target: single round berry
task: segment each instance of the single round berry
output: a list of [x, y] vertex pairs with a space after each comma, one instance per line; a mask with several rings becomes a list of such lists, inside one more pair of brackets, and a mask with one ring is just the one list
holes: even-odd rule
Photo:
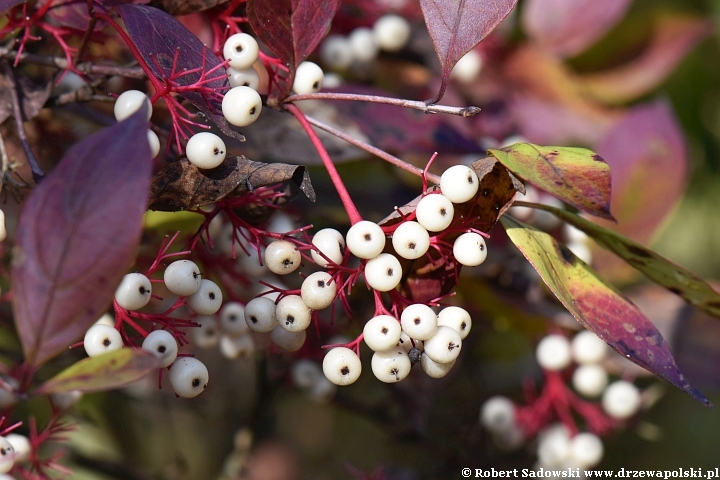
[[430, 243], [430, 239], [428, 231], [418, 223], [413, 221], [406, 221], [399, 225], [392, 235], [392, 241], [393, 247], [398, 255], [405, 259], [416, 259], [422, 257], [428, 250]]
[[573, 372], [572, 383], [574, 389], [584, 396], [592, 398], [600, 395], [608, 384], [608, 376], [606, 370], [601, 366], [597, 364], [588, 364], [586, 365], [581, 365]]
[[352, 48], [348, 39], [341, 35], [328, 35], [323, 41], [321, 47], [320, 56], [325, 66], [335, 70], [343, 70], [349, 67], [352, 63], [354, 59]]
[[424, 346], [422, 341], [411, 338], [406, 332], [402, 331], [400, 338], [398, 342], [398, 346], [402, 347], [405, 351], [409, 353], [413, 349], [417, 349], [421, 354], [424, 350]]
[[121, 334], [113, 327], [105, 325], [92, 325], [87, 331], [84, 337], [83, 344], [86, 352], [88, 356], [93, 357], [109, 352], [121, 349], [123, 345]]
[[459, 263], [465, 266], [477, 266], [483, 263], [487, 257], [487, 248], [484, 238], [480, 235], [474, 232], [468, 232], [459, 236], [455, 241], [453, 245], [453, 255]]
[[114, 316], [106, 312], [94, 323], [95, 325], [100, 324], [109, 326], [114, 327], [116, 322]]
[[236, 336], [223, 335], [220, 339], [219, 346], [221, 354], [226, 358], [231, 360], [238, 359], [250, 359], [253, 355], [255, 351], [255, 343], [252, 335], [248, 334]]
[[360, 27], [355, 29], [348, 35], [348, 40], [354, 59], [362, 63], [367, 63], [373, 61], [377, 57], [378, 51], [378, 47], [373, 32], [370, 28]]
[[575, 361], [580, 364], [588, 364], [599, 363], [605, 358], [608, 349], [607, 344], [591, 331], [585, 330], [574, 336], [571, 342], [571, 346], [572, 356]]
[[515, 425], [516, 413], [516, 409], [515, 405], [509, 398], [502, 396], [493, 396], [485, 401], [482, 406], [480, 412], [480, 422], [483, 427], [492, 432], [499, 432], [507, 430], [511, 428]]
[[190, 309], [201, 315], [213, 315], [219, 310], [222, 304], [222, 293], [217, 284], [207, 279], [202, 279], [198, 291], [187, 297], [187, 303]]
[[438, 363], [449, 363], [455, 361], [461, 350], [462, 344], [462, 340], [458, 332], [452, 328], [445, 326], [439, 326], [434, 335], [424, 342], [424, 352], [433, 360]]
[[250, 68], [258, 58], [259, 50], [258, 44], [254, 37], [245, 33], [238, 33], [229, 37], [224, 44], [223, 53], [224, 58], [229, 61], [229, 66], [234, 69], [240, 70]]
[[6, 440], [12, 445], [14, 452], [14, 459], [17, 461], [23, 461], [27, 460], [32, 450], [32, 445], [29, 439], [25, 436], [21, 434], [14, 433], [10, 433], [5, 436]]
[[360, 360], [358, 356], [353, 350], [343, 347], [336, 347], [327, 352], [323, 360], [323, 372], [327, 379], [334, 384], [343, 386], [354, 383], [360, 376], [362, 368]]
[[570, 457], [574, 464], [578, 465], [579, 468], [584, 469], [596, 466], [602, 459], [604, 452], [604, 448], [602, 440], [595, 434], [587, 432], [582, 432], [574, 436], [570, 441]]
[[15, 457], [16, 457], [14, 449], [11, 443], [4, 437], [0, 436], [0, 474], [4, 474], [8, 472], [13, 468], [15, 461]]
[[346, 235], [346, 243], [348, 248], [352, 254], [359, 258], [366, 259], [370, 259], [378, 256], [383, 250], [385, 246], [386, 238], [382, 229], [378, 224], [368, 221], [363, 220], [353, 225], [348, 231]]
[[279, 325], [273, 329], [270, 335], [273, 343], [284, 350], [290, 352], [294, 352], [300, 349], [304, 344], [306, 337], [306, 330], [294, 331], [289, 331]]
[[479, 185], [479, 181], [477, 176], [473, 169], [464, 165], [456, 165], [447, 169], [442, 175], [440, 181], [440, 186], [442, 194], [452, 202], [458, 204], [467, 202], [475, 196], [478, 190]]
[[315, 272], [307, 277], [303, 282], [301, 286], [301, 296], [304, 303], [313, 310], [321, 310], [331, 305], [335, 298], [337, 291], [337, 283], [328, 272]]
[[287, 295], [277, 302], [275, 315], [279, 326], [289, 332], [300, 332], [305, 330], [310, 324], [312, 320], [312, 311], [304, 302], [300, 295]]
[[373, 31], [377, 45], [382, 49], [389, 52], [395, 52], [404, 48], [410, 38], [411, 30], [410, 25], [406, 19], [398, 15], [390, 14], [380, 17], [373, 26]]
[[365, 325], [363, 331], [363, 337], [366, 344], [373, 350], [377, 352], [390, 350], [397, 346], [401, 336], [402, 329], [397, 319], [388, 315], [380, 315], [372, 318]]
[[164, 282], [169, 291], [174, 294], [180, 296], [188, 296], [197, 292], [200, 287], [201, 281], [201, 274], [197, 265], [193, 262], [189, 260], [178, 260], [168, 265], [164, 272]]
[[402, 268], [399, 261], [394, 255], [387, 253], [382, 253], [367, 262], [364, 273], [367, 284], [372, 288], [381, 292], [386, 292], [395, 289], [399, 283], [402, 277]]
[[638, 389], [634, 384], [621, 380], [613, 383], [608, 386], [602, 396], [602, 406], [606, 413], [611, 416], [618, 419], [625, 419], [635, 415], [639, 409], [641, 404], [641, 397]]
[[447, 375], [454, 365], [455, 361], [447, 363], [440, 363], [436, 362], [429, 357], [424, 352], [421, 354], [420, 361], [421, 367], [428, 376], [432, 378], [441, 378]]
[[239, 86], [245, 86], [257, 91], [260, 85], [260, 80], [258, 72], [252, 66], [247, 68], [241, 69], [228, 68], [227, 71], [230, 88], [233, 88]]
[[0, 208], [0, 242], [4, 241], [7, 236], [7, 231], [4, 211]]
[[237, 336], [245, 334], [250, 330], [245, 320], [245, 307], [241, 304], [237, 302], [227, 302], [221, 309], [219, 313], [220, 322], [223, 330], [225, 333], [231, 336]]
[[189, 330], [194, 344], [201, 348], [212, 348], [218, 345], [220, 338], [220, 333], [217, 320], [213, 315], [200, 315], [194, 321], [200, 325]]
[[272, 299], [264, 297], [256, 297], [248, 302], [244, 310], [244, 316], [247, 324], [252, 331], [260, 333], [266, 333], [272, 331], [278, 323], [275, 314], [276, 310], [276, 306]]
[[256, 91], [249, 87], [243, 86], [237, 86], [229, 90], [223, 98], [222, 105], [222, 109], [223, 115], [230, 124], [240, 127], [243, 127], [254, 123], [260, 115], [262, 108], [262, 100], [260, 96]]
[[147, 104], [147, 120], [150, 120], [152, 113], [152, 106], [148, 98], [144, 93], [137, 90], [128, 90], [119, 95], [114, 105], [114, 113], [116, 120], [121, 121], [127, 118], [140, 109], [143, 104]]
[[165, 330], [154, 330], [147, 335], [142, 344], [142, 348], [151, 352], [160, 360], [159, 368], [164, 368], [170, 366], [175, 360], [177, 358], [178, 348], [177, 342], [172, 334]]
[[438, 324], [437, 314], [428, 306], [424, 304], [412, 304], [405, 308], [401, 315], [401, 322], [402, 330], [410, 337], [417, 340], [426, 340], [435, 334]]
[[300, 388], [305, 389], [312, 388], [315, 383], [320, 379], [324, 379], [322, 371], [319, 365], [313, 361], [308, 359], [299, 359], [292, 364], [291, 371], [291, 376], [295, 385]]
[[402, 380], [407, 377], [411, 369], [411, 362], [407, 353], [400, 347], [395, 347], [390, 350], [374, 353], [371, 362], [372, 371], [376, 378], [385, 383], [395, 383]]
[[150, 280], [144, 275], [139, 273], [131, 273], [125, 275], [116, 290], [115, 295], [115, 300], [119, 306], [128, 310], [137, 310], [145, 306], [150, 300], [152, 293], [152, 288]]
[[212, 169], [217, 167], [222, 164], [226, 156], [226, 147], [222, 139], [213, 133], [209, 132], [199, 132], [192, 136], [188, 141], [186, 147], [186, 155], [190, 163], [201, 169]]
[[498, 432], [493, 432], [491, 438], [494, 445], [501, 451], [508, 452], [516, 451], [522, 447], [526, 443], [527, 439], [524, 430], [519, 425], [515, 425], [508, 429]]
[[450, 77], [464, 83], [471, 83], [480, 74], [483, 64], [483, 58], [474, 48], [460, 58], [451, 71]]
[[438, 315], [438, 325], [442, 325], [450, 327], [456, 330], [460, 335], [463, 340], [467, 337], [472, 325], [470, 314], [464, 308], [453, 306], [449, 306], [441, 310]]
[[454, 208], [452, 203], [448, 198], [441, 194], [430, 194], [421, 199], [416, 208], [416, 218], [419, 224], [427, 230], [431, 232], [439, 232], [444, 230], [451, 224], [454, 214]]
[[[331, 263], [338, 265], [342, 263], [345, 246], [345, 240], [340, 232], [331, 228], [327, 228], [319, 231], [313, 235], [312, 244], [322, 255], [314, 250], [311, 250], [311, 255], [316, 264], [324, 268], [330, 267]], [[323, 256], [327, 257], [327, 260]]]
[[148, 130], [147, 136], [151, 151], [152, 158], [155, 158], [159, 154], [161, 145], [160, 146], [160, 141], [156, 133], [153, 130], [149, 129]]
[[295, 271], [300, 265], [302, 257], [296, 245], [286, 240], [277, 240], [270, 243], [266, 248], [264, 254], [264, 261], [270, 271], [280, 275], [284, 275]]
[[570, 437], [567, 428], [562, 425], [554, 425], [542, 430], [538, 436], [538, 445], [537, 449], [539, 462], [549, 468], [560, 467], [567, 459], [570, 452]]
[[298, 94], [309, 94], [317, 92], [322, 88], [324, 72], [317, 64], [308, 61], [304, 61], [297, 67], [293, 84], [293, 91]]
[[562, 370], [569, 366], [571, 362], [571, 357], [570, 344], [565, 336], [557, 334], [553, 334], [545, 337], [538, 343], [536, 350], [536, 360], [543, 369], [557, 371]]
[[169, 380], [174, 391], [179, 397], [190, 398], [197, 396], [207, 387], [209, 376], [207, 368], [200, 360], [192, 357], [180, 357], [172, 365], [169, 372]]

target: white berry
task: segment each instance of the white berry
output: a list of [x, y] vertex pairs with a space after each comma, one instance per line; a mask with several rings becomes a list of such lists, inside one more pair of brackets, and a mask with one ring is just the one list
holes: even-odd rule
[[587, 329], [575, 335], [572, 340], [571, 347], [573, 359], [580, 364], [589, 364], [601, 362], [605, 357], [607, 353], [607, 344], [592, 332]]
[[338, 70], [343, 70], [349, 67], [353, 60], [353, 51], [348, 39], [341, 35], [328, 35], [323, 41], [321, 47], [320, 56], [324, 64], [331, 69]]
[[416, 222], [412, 221], [406, 221], [399, 225], [392, 235], [392, 241], [393, 247], [399, 256], [406, 259], [416, 259], [422, 257], [428, 250], [430, 243], [429, 233], [423, 226]]
[[447, 169], [442, 175], [440, 181], [441, 193], [453, 203], [459, 204], [467, 202], [475, 196], [478, 190], [479, 185], [479, 181], [477, 176], [473, 169], [464, 165], [456, 165]]
[[300, 349], [304, 344], [306, 337], [306, 330], [294, 331], [289, 331], [279, 325], [273, 329], [271, 333], [271, 338], [273, 343], [284, 350], [290, 352], [294, 352]]
[[160, 150], [160, 141], [156, 133], [153, 130], [149, 129], [148, 130], [147, 136], [151, 151], [152, 158], [155, 158], [159, 154]]
[[119, 306], [128, 310], [137, 310], [145, 306], [150, 300], [152, 293], [152, 288], [150, 280], [144, 275], [139, 273], [131, 273], [125, 275], [116, 290], [115, 295], [115, 299]]
[[229, 67], [237, 70], [250, 68], [254, 64], [258, 57], [259, 51], [259, 47], [257, 42], [254, 37], [245, 33], [238, 33], [229, 37], [224, 44], [223, 53], [224, 58], [229, 61]]
[[464, 308], [453, 306], [449, 306], [441, 310], [438, 315], [438, 325], [448, 326], [456, 330], [460, 335], [461, 339], [465, 339], [470, 331], [472, 324], [470, 315]]
[[421, 367], [428, 376], [432, 378], [441, 378], [447, 375], [455, 364], [455, 361], [447, 363], [440, 363], [436, 362], [429, 357], [423, 352], [420, 359]]
[[230, 88], [233, 88], [239, 86], [245, 86], [257, 91], [260, 85], [260, 78], [258, 72], [252, 67], [242, 69], [228, 68], [227, 71]]
[[193, 262], [189, 260], [178, 260], [170, 264], [164, 271], [164, 282], [169, 291], [174, 294], [180, 296], [188, 296], [197, 292], [200, 287], [201, 281], [201, 274], [197, 265]]
[[178, 349], [177, 341], [172, 334], [165, 330], [154, 330], [147, 335], [142, 344], [142, 348], [154, 354], [160, 361], [159, 367], [163, 368], [167, 367], [173, 363], [177, 357]]
[[176, 395], [185, 398], [191, 398], [200, 394], [207, 386], [209, 378], [207, 367], [198, 359], [191, 357], [180, 357], [171, 366], [169, 374], [169, 380]]
[[363, 337], [366, 344], [374, 351], [387, 351], [397, 346], [401, 336], [402, 329], [397, 319], [388, 315], [378, 315], [369, 320], [365, 325], [363, 331]]
[[540, 366], [547, 370], [552, 370], [556, 371], [561, 370], [569, 366], [571, 362], [571, 357], [570, 344], [565, 336], [557, 334], [553, 334], [545, 337], [538, 343], [536, 350], [536, 358]]
[[291, 376], [295, 385], [300, 388], [305, 389], [311, 388], [319, 379], [324, 378], [322, 371], [318, 364], [311, 360], [307, 359], [299, 359], [291, 366]]
[[560, 424], [545, 428], [538, 436], [538, 458], [541, 464], [549, 468], [558, 467], [567, 459], [570, 451], [570, 437], [567, 428]]
[[372, 288], [381, 292], [386, 292], [392, 290], [397, 287], [402, 277], [402, 268], [399, 261], [394, 255], [387, 253], [382, 253], [367, 262], [364, 273], [367, 284]]
[[487, 257], [487, 248], [484, 238], [480, 235], [474, 232], [468, 232], [459, 236], [455, 241], [453, 245], [453, 255], [458, 262], [465, 266], [477, 266], [483, 263]]
[[439, 232], [444, 230], [451, 224], [454, 214], [454, 208], [452, 203], [448, 198], [441, 194], [430, 194], [421, 199], [416, 208], [416, 218], [419, 224], [427, 230], [431, 232]]
[[286, 240], [277, 240], [270, 243], [266, 248], [264, 254], [265, 263], [270, 271], [280, 275], [284, 275], [295, 271], [300, 265], [302, 257], [296, 245]]
[[483, 59], [481, 55], [474, 48], [460, 58], [453, 68], [450, 74], [450, 77], [464, 83], [470, 83], [476, 78], [482, 69]]
[[377, 43], [380, 48], [389, 52], [395, 52], [400, 50], [405, 47], [410, 37], [411, 31], [410, 25], [406, 19], [400, 16], [392, 14], [388, 14], [381, 17], [376, 21], [373, 27], [373, 32]]
[[323, 372], [327, 379], [334, 384], [342, 386], [352, 384], [360, 377], [362, 367], [360, 360], [356, 353], [351, 349], [344, 347], [337, 347], [331, 349], [325, 356], [323, 360]]
[[222, 103], [222, 109], [223, 115], [230, 124], [240, 127], [243, 127], [254, 123], [260, 115], [262, 108], [262, 100], [260, 96], [256, 91], [249, 87], [243, 86], [238, 86], [230, 89], [224, 96]]
[[365, 63], [369, 62], [375, 59], [378, 52], [378, 47], [373, 32], [370, 28], [360, 27], [355, 29], [348, 35], [348, 40], [353, 56], [358, 62]]
[[304, 61], [297, 67], [293, 84], [293, 91], [298, 94], [308, 94], [317, 92], [322, 88], [324, 72], [317, 64], [308, 61]]
[[252, 331], [260, 333], [266, 333], [272, 331], [278, 323], [275, 315], [276, 309], [276, 305], [271, 299], [264, 297], [256, 297], [248, 302], [244, 310], [245, 319], [247, 324]]
[[383, 250], [385, 246], [386, 238], [382, 229], [378, 224], [364, 220], [353, 225], [348, 231], [346, 235], [346, 243], [348, 248], [352, 254], [359, 258], [368, 259], [378, 256]]
[[602, 459], [604, 452], [604, 448], [602, 440], [595, 434], [587, 432], [577, 433], [570, 441], [570, 457], [579, 467], [583, 469], [592, 467], [598, 464]]
[[492, 432], [499, 432], [507, 430], [511, 428], [515, 425], [515, 419], [516, 409], [515, 405], [509, 398], [502, 396], [493, 396], [485, 401], [481, 407], [480, 416], [480, 422], [483, 427]]
[[225, 358], [233, 360], [236, 359], [247, 359], [251, 358], [255, 351], [255, 343], [252, 335], [248, 334], [242, 334], [244, 335], [234, 336], [224, 335], [220, 337], [219, 348], [221, 353]]
[[0, 436], [0, 475], [9, 472], [13, 468], [15, 460], [15, 452], [11, 443], [4, 437]]
[[219, 313], [220, 322], [223, 330], [225, 333], [231, 336], [237, 336], [245, 334], [250, 330], [245, 320], [245, 307], [241, 304], [237, 302], [227, 302], [221, 309]]
[[11, 433], [5, 436], [6, 440], [12, 445], [14, 452], [16, 461], [23, 461], [27, 459], [32, 449], [32, 446], [29, 439], [25, 436], [21, 434]]
[[641, 403], [641, 397], [638, 388], [633, 384], [626, 381], [620, 380], [609, 385], [605, 391], [602, 398], [602, 406], [606, 413], [611, 416], [618, 419], [625, 419], [634, 415], [640, 407]]
[[411, 349], [415, 348], [421, 352], [424, 350], [423, 342], [421, 340], [413, 339], [409, 336], [406, 332], [402, 331], [400, 338], [398, 342], [398, 346], [402, 347], [406, 352], [410, 352]]
[[121, 334], [113, 327], [105, 325], [92, 325], [87, 331], [84, 337], [83, 345], [88, 356], [93, 357], [109, 352], [121, 349], [123, 345]]
[[321, 310], [331, 305], [335, 298], [337, 291], [337, 284], [330, 274], [326, 272], [315, 272], [307, 277], [303, 282], [301, 286], [301, 295], [302, 299], [307, 306], [314, 310]]
[[[311, 251], [311, 255], [316, 264], [324, 268], [330, 267], [331, 263], [338, 265], [342, 263], [345, 245], [345, 240], [340, 232], [331, 228], [327, 228], [319, 231], [313, 235], [312, 242], [313, 246], [322, 253], [322, 255], [314, 250]], [[328, 260], [324, 259], [323, 254]]]
[[190, 309], [201, 315], [211, 315], [217, 312], [220, 308], [222, 304], [222, 293], [217, 284], [207, 279], [202, 279], [198, 291], [187, 297], [187, 303]]
[[192, 136], [188, 141], [186, 147], [186, 155], [190, 163], [201, 169], [212, 169], [218, 167], [224, 160], [226, 156], [226, 147], [223, 140], [218, 136], [210, 132], [199, 132]]
[[296, 295], [287, 295], [280, 300], [276, 306], [276, 311], [275, 315], [279, 326], [290, 332], [300, 332], [305, 330], [310, 324], [312, 320], [312, 310], [305, 304], [300, 296]]
[[608, 376], [606, 371], [602, 366], [595, 364], [580, 365], [573, 373], [572, 382], [573, 387], [582, 395], [590, 398], [599, 396], [603, 391], [607, 385], [608, 381]]
[[190, 332], [193, 341], [199, 348], [211, 348], [217, 346], [220, 338], [220, 334], [217, 321], [215, 317], [210, 315], [200, 315], [194, 321], [200, 325], [191, 329]]
[[128, 90], [119, 95], [114, 105], [114, 112], [116, 120], [121, 121], [127, 118], [140, 109], [143, 104], [146, 104], [147, 108], [147, 121], [152, 117], [152, 106], [148, 98], [144, 93], [137, 90]]
[[400, 347], [394, 347], [393, 349], [374, 353], [371, 362], [372, 371], [376, 378], [385, 383], [394, 383], [402, 380], [407, 377], [411, 369], [411, 362], [406, 352]]
[[436, 313], [428, 306], [424, 304], [412, 304], [405, 308], [401, 315], [401, 323], [402, 329], [411, 338], [419, 340], [425, 340], [431, 337], [437, 331], [438, 321]]
[[440, 363], [449, 363], [455, 361], [461, 350], [462, 344], [462, 340], [459, 333], [450, 327], [444, 326], [439, 326], [434, 335], [424, 342], [424, 352], [434, 361]]

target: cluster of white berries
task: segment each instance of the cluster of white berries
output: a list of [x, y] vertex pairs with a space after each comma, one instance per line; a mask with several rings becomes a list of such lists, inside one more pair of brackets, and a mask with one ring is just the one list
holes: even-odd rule
[[[137, 90], [127, 90], [118, 96], [114, 105], [114, 114], [117, 121], [121, 121], [127, 118], [140, 109], [143, 104], [146, 104], [148, 109], [147, 118], [149, 122], [152, 115], [152, 105], [147, 97], [144, 93]], [[153, 157], [158, 156], [160, 149], [160, 142], [156, 133], [149, 128], [147, 135]]]
[[0, 436], [0, 478], [4, 477], [13, 467], [17, 461], [22, 461], [27, 459], [32, 448], [29, 440], [26, 436], [14, 433], [10, 433], [4, 436]]
[[[160, 360], [160, 368], [170, 367], [169, 380], [176, 394], [181, 397], [190, 398], [196, 396], [206, 388], [208, 381], [208, 370], [200, 360], [190, 357], [178, 357], [178, 345], [174, 335], [165, 330], [154, 330], [147, 335], [142, 344], [142, 348], [151, 352]], [[165, 270], [163, 279], [166, 287], [172, 294], [184, 297], [188, 307], [197, 314], [204, 316], [212, 315], [219, 310], [222, 304], [222, 292], [216, 283], [202, 278], [198, 265], [188, 260], [178, 260], [170, 264]], [[131, 273], [124, 276], [115, 293], [115, 302], [122, 309], [133, 311], [141, 309], [147, 305], [152, 295], [152, 283], [145, 275], [138, 273]], [[123, 338], [111, 320], [102, 318], [85, 333], [83, 344], [88, 355], [92, 357], [123, 348]]]
[[395, 52], [403, 49], [409, 40], [411, 33], [411, 27], [407, 20], [400, 16], [393, 14], [389, 14], [381, 17], [375, 22], [372, 28], [362, 27], [356, 28], [347, 36], [336, 34], [330, 35], [323, 40], [320, 52], [321, 58], [324, 64], [331, 69], [340, 71], [345, 70], [354, 65], [366, 65], [377, 57], [380, 50]]

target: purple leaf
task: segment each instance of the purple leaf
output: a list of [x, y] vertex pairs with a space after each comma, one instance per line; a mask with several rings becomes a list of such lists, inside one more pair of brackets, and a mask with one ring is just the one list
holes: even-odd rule
[[[158, 9], [142, 5], [122, 5], [117, 8], [124, 22], [129, 35], [135, 43], [143, 58], [153, 72], [160, 78], [167, 78], [180, 71], [197, 69], [202, 66], [205, 73], [221, 64], [220, 60], [191, 32], [174, 17]], [[194, 105], [212, 121], [227, 135], [244, 141], [244, 136], [233, 130], [223, 115], [220, 100], [207, 97], [198, 92], [184, 91], [179, 94]], [[209, 78], [219, 78], [203, 85], [212, 89], [223, 89], [230, 86], [222, 68], [209, 74]], [[176, 77], [177, 83], [183, 86], [192, 85], [202, 77], [200, 71]], [[177, 61], [173, 60], [177, 54]]]
[[459, 59], [483, 39], [503, 20], [516, 4], [517, 0], [420, 0], [426, 25], [431, 37], [442, 68], [442, 81], [440, 89], [436, 96], [432, 99], [432, 103], [439, 101], [444, 94], [450, 72]]
[[117, 285], [134, 258], [142, 227], [142, 218], [146, 208], [152, 166], [150, 146], [146, 140], [148, 127], [145, 111], [139, 111], [124, 121], [92, 135], [70, 149], [57, 166], [31, 193], [20, 217], [13, 259], [12, 280], [15, 321], [27, 363], [36, 368], [61, 352], [78, 339], [107, 308]]
[[268, 47], [291, 71], [288, 88], [291, 84], [295, 69], [317, 46], [327, 33], [339, 5], [339, 0], [247, 0], [247, 13], [249, 22], [254, 31], [258, 36]]
[[523, 28], [531, 39], [545, 50], [559, 57], [570, 57], [580, 53], [592, 45], [604, 35], [623, 18], [633, 0], [607, 0], [600, 2], [596, 0], [528, 0], [523, 3], [522, 18]]
[[560, 244], [549, 234], [523, 224], [506, 215], [500, 219], [509, 237], [533, 266], [556, 297], [583, 326], [597, 335], [619, 353], [635, 363], [659, 376], [708, 406], [710, 402], [685, 378], [678, 368], [666, 342], [652, 322], [627, 298], [598, 276], [592, 268], [580, 260], [565, 246]]
[[0, 14], [4, 14], [4, 13], [12, 8], [25, 2], [27, 0], [0, 0]]

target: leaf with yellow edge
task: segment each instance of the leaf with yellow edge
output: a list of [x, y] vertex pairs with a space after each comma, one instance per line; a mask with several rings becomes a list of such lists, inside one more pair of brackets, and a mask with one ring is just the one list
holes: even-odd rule
[[154, 369], [159, 368], [159, 360], [150, 352], [142, 349], [130, 348], [122, 348], [122, 349], [110, 352], [94, 357], [84, 359], [64, 370], [40, 386], [35, 394], [42, 395], [72, 391], [93, 392], [109, 390], [121, 387], [139, 379]]
[[628, 299], [598, 276], [594, 270], [575, 256], [567, 247], [559, 243], [549, 234], [521, 223], [506, 214], [500, 219], [509, 237], [533, 266], [553, 293], [568, 310], [583, 326], [597, 335], [623, 356], [671, 383], [706, 405], [711, 404], [684, 376], [678, 368], [665, 340], [650, 320]]

